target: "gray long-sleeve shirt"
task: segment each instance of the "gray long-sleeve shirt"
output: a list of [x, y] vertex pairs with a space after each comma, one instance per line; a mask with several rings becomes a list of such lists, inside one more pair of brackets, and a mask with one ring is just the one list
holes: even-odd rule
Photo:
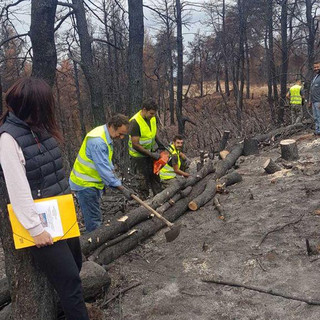
[[311, 83], [310, 91], [310, 95], [311, 101], [312, 103], [316, 102], [320, 102], [320, 74], [318, 73], [313, 79]]

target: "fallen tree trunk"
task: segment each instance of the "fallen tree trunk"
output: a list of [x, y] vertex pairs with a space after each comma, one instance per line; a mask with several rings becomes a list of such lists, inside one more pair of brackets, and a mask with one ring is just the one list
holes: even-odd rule
[[[106, 242], [116, 237], [120, 234], [126, 233], [135, 225], [150, 218], [150, 214], [146, 208], [138, 207], [131, 211], [126, 215], [120, 219], [111, 221], [109, 225], [104, 225], [89, 233], [85, 234], [80, 237], [82, 251], [85, 256], [89, 255], [95, 250]], [[164, 190], [153, 198], [149, 205], [155, 209], [162, 205], [180, 192], [182, 196], [186, 193], [186, 188], [195, 184], [206, 176], [214, 171], [215, 169], [212, 161], [208, 161], [201, 171], [198, 172], [196, 176], [185, 178], [175, 179], [176, 181], [169, 187]], [[184, 189], [182, 192], [181, 189]]]
[[[226, 173], [226, 171], [232, 167], [237, 159], [242, 153], [243, 149], [243, 145], [239, 143], [232, 151], [225, 160], [221, 160], [217, 162], [216, 173], [210, 173], [193, 186], [190, 195], [178, 201], [164, 213], [165, 218], [172, 222], [177, 219], [188, 210], [188, 203], [204, 191], [208, 181], [220, 178]], [[120, 256], [134, 248], [142, 241], [153, 235], [166, 225], [160, 220], [155, 218], [140, 223], [134, 227], [137, 231], [130, 237], [110, 247], [105, 248], [98, 256], [95, 261], [100, 264], [107, 264], [113, 261]]]
[[200, 207], [204, 205], [212, 199], [218, 190], [220, 191], [226, 186], [228, 186], [238, 182], [242, 181], [242, 179], [241, 175], [236, 172], [233, 172], [218, 180], [217, 181], [213, 180], [209, 181], [206, 185], [204, 192], [199, 195], [188, 204], [189, 209], [193, 211], [197, 211]]
[[[111, 247], [107, 247], [106, 249], [102, 251], [95, 261], [100, 264], [108, 264], [113, 261], [120, 256], [136, 247], [140, 242], [148, 238], [153, 235], [158, 231], [165, 226], [164, 222], [157, 218], [153, 218], [146, 221], [141, 222], [140, 224], [135, 226], [136, 231], [131, 237], [124, 240]], [[196, 195], [200, 193], [204, 190], [206, 182], [213, 178], [213, 174], [211, 173], [205, 177], [192, 188], [190, 195], [176, 202], [174, 206], [170, 207], [163, 216], [170, 221], [174, 221], [188, 210], [188, 202]]]
[[253, 138], [257, 140], [259, 141], [257, 142], [262, 142], [268, 140], [269, 140], [273, 137], [283, 137], [290, 136], [291, 134], [301, 130], [305, 128], [308, 124], [312, 123], [311, 119], [310, 121], [306, 121], [303, 125], [303, 123], [299, 123], [293, 124], [288, 126], [275, 129], [265, 134], [258, 135]]

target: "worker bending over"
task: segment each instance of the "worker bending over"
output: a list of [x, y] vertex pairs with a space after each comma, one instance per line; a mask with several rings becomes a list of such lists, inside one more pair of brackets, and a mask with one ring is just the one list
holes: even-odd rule
[[189, 173], [185, 172], [187, 164], [187, 158], [184, 153], [182, 153], [183, 146], [184, 142], [182, 135], [176, 135], [173, 140], [173, 143], [167, 148], [170, 153], [170, 159], [168, 163], [160, 170], [160, 176], [161, 182], [165, 185], [163, 186], [168, 186], [173, 180], [177, 175], [187, 177], [191, 176]]

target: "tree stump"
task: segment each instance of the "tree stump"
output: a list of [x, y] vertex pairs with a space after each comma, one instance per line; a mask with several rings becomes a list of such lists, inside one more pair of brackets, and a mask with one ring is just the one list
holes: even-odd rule
[[225, 148], [227, 144], [228, 139], [230, 134], [230, 131], [224, 131], [222, 139], [219, 146], [219, 152], [225, 149]]
[[257, 154], [259, 153], [259, 147], [258, 140], [251, 138], [247, 138], [249, 139], [244, 139], [244, 144], [243, 155], [246, 156]]
[[296, 145], [296, 140], [292, 139], [288, 139], [280, 141], [281, 155], [281, 156], [284, 160], [291, 161], [296, 160], [299, 158], [297, 144]]
[[271, 158], [269, 159], [264, 163], [263, 167], [266, 172], [266, 173], [271, 174], [275, 173], [276, 172], [281, 170], [281, 169]]

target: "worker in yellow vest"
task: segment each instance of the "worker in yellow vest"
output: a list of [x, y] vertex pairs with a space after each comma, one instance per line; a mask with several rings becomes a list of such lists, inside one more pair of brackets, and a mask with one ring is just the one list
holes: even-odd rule
[[71, 189], [75, 192], [84, 220], [86, 231], [91, 232], [101, 225], [102, 219], [100, 208], [100, 200], [105, 186], [116, 188], [122, 192], [127, 199], [131, 199], [133, 191], [123, 186], [121, 182], [116, 176], [114, 172], [114, 167], [112, 162], [113, 148], [113, 140], [118, 139], [122, 139], [128, 134], [129, 126], [129, 119], [124, 115], [118, 114], [111, 117], [107, 124], [95, 128], [87, 134], [83, 141], [79, 152], [72, 169], [69, 181]]
[[301, 84], [301, 80], [297, 80], [294, 85], [290, 88], [286, 96], [290, 101], [291, 119], [291, 123], [293, 124], [297, 122], [301, 122], [303, 115], [303, 111], [302, 107], [303, 103], [303, 90]]
[[151, 188], [154, 196], [162, 190], [159, 175], [153, 174], [153, 164], [154, 160], [158, 160], [160, 158], [160, 154], [155, 151], [156, 144], [161, 148], [163, 148], [163, 144], [159, 140], [157, 136], [157, 127], [156, 118], [157, 106], [154, 102], [149, 100], [142, 104], [142, 109], [138, 112], [130, 119], [129, 146], [129, 151], [133, 172], [135, 175], [135, 180], [138, 184], [139, 193], [142, 198], [147, 198], [149, 195], [149, 189]]
[[166, 149], [170, 151], [170, 159], [168, 163], [160, 170], [160, 178], [162, 183], [166, 187], [178, 176], [190, 177], [190, 174], [182, 170], [186, 170], [184, 165], [188, 159], [182, 151], [184, 142], [182, 135], [176, 135], [173, 139], [173, 143]]

